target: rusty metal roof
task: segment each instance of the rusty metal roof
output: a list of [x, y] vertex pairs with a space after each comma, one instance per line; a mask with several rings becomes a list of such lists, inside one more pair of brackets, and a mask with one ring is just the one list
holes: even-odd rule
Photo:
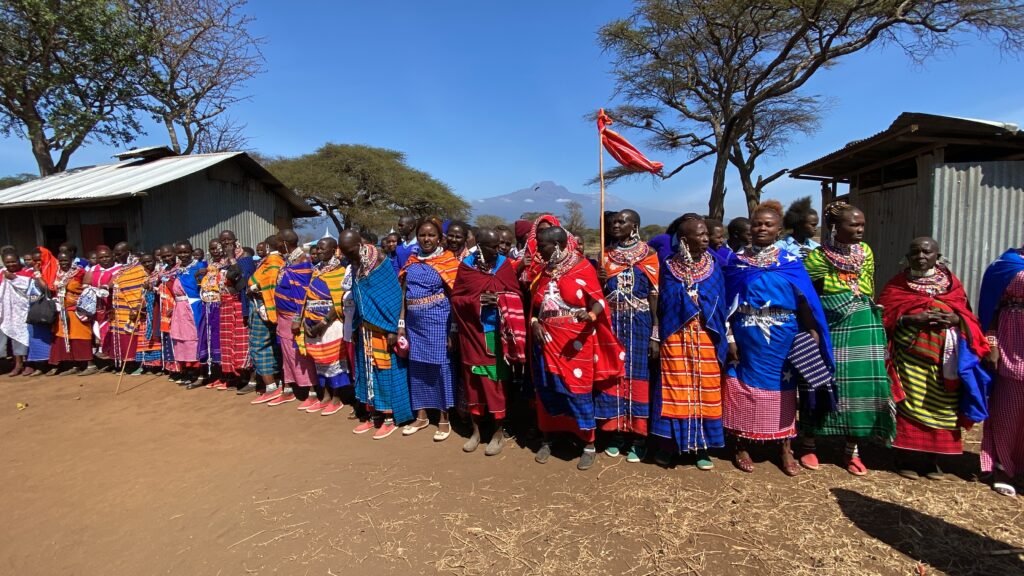
[[164, 157], [156, 159], [138, 158], [109, 164], [78, 168], [35, 180], [16, 186], [0, 190], [0, 209], [27, 206], [35, 206], [53, 204], [76, 204], [144, 195], [150, 190], [164, 184], [183, 178], [229, 160], [238, 161], [246, 171], [264, 183], [269, 188], [289, 202], [299, 216], [307, 216], [316, 214], [300, 197], [244, 152], [225, 152], [219, 153]]
[[790, 171], [790, 176], [794, 178], [817, 179], [837, 179], [845, 181], [847, 176], [874, 165], [883, 165], [888, 161], [913, 152], [937, 147], [945, 144], [987, 146], [995, 149], [1024, 150], [1024, 135], [1016, 124], [1002, 122], [919, 113], [905, 112], [900, 115], [888, 128], [869, 137], [851, 142], [842, 148]]

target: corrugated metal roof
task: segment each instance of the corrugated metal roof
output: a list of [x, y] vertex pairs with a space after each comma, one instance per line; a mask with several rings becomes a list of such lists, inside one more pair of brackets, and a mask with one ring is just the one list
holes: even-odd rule
[[929, 140], [941, 143], [942, 139], [989, 138], [988, 145], [999, 147], [999, 142], [1012, 142], [1011, 146], [1016, 150], [1020, 145], [1022, 136], [1017, 125], [1012, 123], [919, 113], [904, 112], [887, 129], [865, 138], [850, 142], [842, 148], [789, 171], [792, 178], [843, 178], [864, 167], [875, 165], [910, 151], [924, 147]]
[[313, 212], [302, 200], [244, 152], [217, 153], [167, 157], [154, 160], [139, 159], [74, 169], [28, 182], [14, 187], [0, 190], [0, 209], [29, 205], [81, 203], [143, 195], [150, 189], [188, 176], [230, 159], [238, 159], [245, 167], [253, 172], [273, 190], [287, 200], [300, 215], [308, 215]]

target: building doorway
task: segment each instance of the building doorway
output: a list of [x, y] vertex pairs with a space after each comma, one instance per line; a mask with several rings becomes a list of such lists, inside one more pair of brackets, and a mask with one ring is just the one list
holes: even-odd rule
[[127, 240], [127, 226], [124, 224], [92, 224], [90, 225], [81, 225], [81, 231], [82, 245], [80, 248], [82, 256], [100, 245], [105, 245], [113, 249], [116, 244]]

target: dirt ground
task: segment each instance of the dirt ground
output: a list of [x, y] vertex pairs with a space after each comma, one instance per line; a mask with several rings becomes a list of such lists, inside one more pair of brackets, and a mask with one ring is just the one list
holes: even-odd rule
[[[670, 469], [602, 457], [589, 472], [577, 472], [569, 450], [545, 465], [534, 464], [532, 450], [513, 444], [497, 457], [462, 453], [459, 436], [436, 445], [429, 432], [377, 441], [353, 434], [346, 410], [328, 418], [297, 412], [294, 403], [274, 408], [248, 405], [252, 397], [205, 390], [186, 391], [160, 377], [126, 377], [119, 396], [114, 395], [116, 376], [102, 375], [86, 378], [1, 379], [4, 400], [0, 408], [0, 575], [186, 575], [509, 574], [675, 574], [716, 575], [895, 574], [1024, 575], [1024, 503], [998, 496], [971, 475], [977, 467], [977, 432], [967, 441], [970, 453], [949, 466], [958, 474], [943, 482], [909, 481], [884, 470], [858, 480], [832, 464], [790, 480], [769, 460], [749, 476], [720, 460], [710, 473], [682, 463]], [[864, 455], [869, 467], [889, 466], [889, 454], [878, 449]]]

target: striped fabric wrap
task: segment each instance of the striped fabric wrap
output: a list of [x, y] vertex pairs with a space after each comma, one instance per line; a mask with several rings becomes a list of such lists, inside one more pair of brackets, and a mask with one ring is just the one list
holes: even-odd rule
[[281, 270], [285, 264], [284, 258], [278, 252], [272, 252], [262, 259], [248, 282], [250, 293], [258, 294], [266, 313], [267, 321], [275, 324], [277, 319], [276, 308], [276, 290]]
[[817, 342], [809, 332], [801, 332], [795, 336], [787, 359], [795, 371], [799, 374], [798, 385], [798, 395], [801, 407], [804, 412], [810, 414], [816, 414], [835, 411], [837, 404], [837, 396], [831, 371], [822, 356]]
[[951, 430], [958, 429], [957, 417], [959, 400], [959, 391], [946, 385], [942, 376], [941, 353], [937, 359], [933, 355], [933, 342], [945, 340], [944, 332], [919, 331], [911, 327], [901, 326], [893, 334], [894, 353], [894, 361], [906, 399], [899, 404], [900, 412], [915, 421], [932, 428]]
[[306, 296], [306, 289], [310, 282], [313, 270], [312, 264], [307, 258], [297, 262], [286, 265], [281, 272], [275, 293], [276, 308], [279, 313], [295, 315], [301, 312]]
[[139, 313], [143, 304], [144, 288], [148, 276], [144, 268], [139, 264], [122, 267], [114, 276], [112, 280], [112, 305], [114, 313], [111, 323], [111, 329], [117, 334], [131, 334], [135, 328], [130, 318]]
[[[344, 291], [342, 284], [345, 278], [346, 268], [338, 267], [325, 272], [319, 268], [314, 268], [310, 282], [306, 289], [305, 301], [302, 310], [302, 317], [306, 326], [311, 327], [324, 320], [328, 315], [331, 308], [335, 310], [335, 318], [340, 319], [344, 317], [343, 307]], [[300, 353], [306, 355], [311, 355], [307, 345], [307, 338], [303, 330], [296, 338]]]

